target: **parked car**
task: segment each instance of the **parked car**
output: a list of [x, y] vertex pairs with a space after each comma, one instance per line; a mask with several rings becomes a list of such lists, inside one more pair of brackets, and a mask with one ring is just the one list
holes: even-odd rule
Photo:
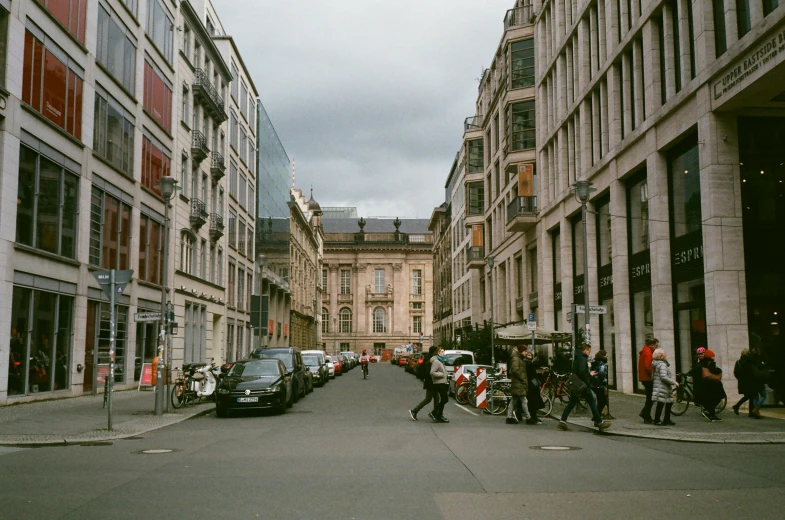
[[423, 359], [423, 353], [415, 353], [408, 357], [407, 365], [405, 366], [405, 371], [411, 374], [416, 374], [416, 369], [418, 365], [418, 361]]
[[351, 357], [345, 354], [341, 353], [340, 352], [339, 356], [342, 362], [342, 367], [346, 368], [346, 371], [350, 371], [353, 367], [353, 361]]
[[226, 417], [231, 410], [248, 409], [263, 409], [272, 408], [281, 413], [285, 413], [287, 407], [291, 406], [293, 398], [292, 385], [292, 379], [282, 361], [278, 359], [247, 359], [238, 361], [232, 364], [226, 375], [222, 375], [216, 391], [216, 415], [221, 418]]
[[319, 356], [312, 354], [303, 354], [303, 359], [304, 363], [313, 377], [313, 384], [317, 386], [322, 386], [326, 383], [329, 376], [327, 366], [323, 360], [320, 362]]
[[380, 361], [380, 357], [375, 355], [371, 355], [373, 356], [369, 356], [369, 359], [370, 363], [376, 363]]
[[[458, 373], [463, 373], [468, 380], [468, 373], [476, 374], [477, 368], [485, 368], [491, 374], [492, 367], [488, 365], [470, 364], [466, 364], [464, 365], [460, 365], [460, 372]], [[453, 373], [448, 374], [448, 391], [450, 395], [455, 395], [456, 385], [456, 380], [457, 374]]]
[[329, 374], [329, 369], [327, 365], [328, 358], [327, 354], [323, 351], [319, 350], [303, 350], [301, 353], [303, 356], [310, 355], [316, 356], [318, 360], [321, 367], [323, 377], [322, 381], [325, 383], [330, 379]]
[[298, 401], [300, 397], [305, 397], [307, 392], [306, 385], [306, 369], [302, 359], [301, 350], [296, 347], [288, 347], [284, 348], [276, 348], [258, 349], [254, 350], [250, 357], [257, 359], [280, 359], [286, 367], [288, 373], [292, 379], [292, 384], [294, 395], [294, 402]]
[[445, 363], [444, 363], [448, 376], [453, 373], [456, 366], [461, 366], [467, 364], [475, 364], [475, 357], [473, 351], [463, 350], [445, 350], [444, 355], [446, 359]]
[[330, 355], [325, 355], [325, 364], [328, 370], [328, 379], [335, 379], [336, 375], [335, 368], [335, 364], [332, 359]]
[[352, 351], [342, 351], [338, 354], [345, 356], [349, 363], [349, 367], [348, 370], [350, 370], [356, 366], [356, 360]]
[[336, 355], [331, 355], [330, 358], [334, 365], [334, 372], [336, 376], [341, 376], [343, 373], [343, 365], [342, 361], [340, 357]]
[[398, 361], [398, 366], [400, 366], [404, 367], [407, 365], [409, 356], [399, 356]]

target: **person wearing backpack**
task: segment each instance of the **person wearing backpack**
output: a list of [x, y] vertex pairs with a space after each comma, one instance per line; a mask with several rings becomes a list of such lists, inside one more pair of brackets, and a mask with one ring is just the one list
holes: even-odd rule
[[438, 346], [431, 346], [427, 354], [423, 356], [422, 361], [418, 366], [416, 370], [416, 377], [423, 381], [423, 388], [426, 392], [425, 397], [417, 406], [409, 410], [410, 417], [413, 421], [417, 421], [417, 415], [421, 409], [428, 405], [432, 400], [434, 403], [434, 408], [430, 415], [433, 415], [437, 408], [436, 408], [439, 401], [439, 395], [437, 390], [434, 386], [430, 374], [430, 360], [438, 351]]
[[765, 400], [766, 396], [765, 388], [766, 376], [765, 366], [760, 357], [759, 351], [753, 348], [742, 351], [740, 359], [736, 363], [734, 367], [734, 375], [738, 381], [738, 392], [743, 396], [736, 404], [732, 406], [733, 412], [738, 416], [741, 405], [746, 401], [749, 401], [749, 411], [748, 416], [755, 419], [762, 419], [759, 409]]

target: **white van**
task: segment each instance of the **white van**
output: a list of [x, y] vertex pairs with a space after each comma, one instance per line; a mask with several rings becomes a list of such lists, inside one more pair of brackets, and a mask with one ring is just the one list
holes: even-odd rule
[[456, 366], [475, 364], [475, 359], [474, 352], [465, 350], [445, 350], [444, 354], [446, 361], [444, 364], [448, 374], [448, 377], [451, 377]]

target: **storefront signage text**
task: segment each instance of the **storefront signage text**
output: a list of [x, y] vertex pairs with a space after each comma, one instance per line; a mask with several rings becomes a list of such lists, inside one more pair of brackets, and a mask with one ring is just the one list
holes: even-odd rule
[[633, 267], [631, 269], [631, 277], [634, 278], [640, 277], [646, 275], [651, 275], [651, 267], [650, 262], [642, 265]]
[[766, 40], [759, 45], [739, 63], [728, 71], [717, 81], [713, 84], [714, 100], [718, 99], [724, 95], [729, 93], [741, 85], [754, 73], [765, 68], [770, 68], [774, 65], [772, 59], [785, 51], [785, 28]]
[[612, 286], [613, 282], [613, 276], [612, 274], [610, 275], [604, 276], [599, 279], [599, 286], [600, 288], [604, 288], [610, 286]]
[[695, 260], [703, 259], [703, 247], [701, 244], [700, 246], [692, 247], [688, 249], [682, 251], [678, 251], [674, 253], [674, 265], [677, 266], [689, 263]]

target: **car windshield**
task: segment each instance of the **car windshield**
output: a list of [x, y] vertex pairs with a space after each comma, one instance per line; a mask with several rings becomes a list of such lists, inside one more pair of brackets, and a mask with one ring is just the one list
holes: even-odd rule
[[466, 354], [447, 354], [446, 359], [445, 366], [455, 366], [468, 364], [473, 362], [471, 355]]
[[318, 357], [314, 356], [303, 356], [303, 360], [305, 365], [310, 366], [318, 366], [319, 362]]
[[287, 352], [274, 352], [260, 351], [255, 355], [262, 359], [278, 359], [282, 361], [286, 367], [289, 372], [292, 368], [292, 355]]
[[230, 376], [245, 377], [268, 376], [280, 376], [279, 367], [278, 363], [272, 360], [251, 360], [245, 362], [235, 363], [230, 370], [228, 374]]

